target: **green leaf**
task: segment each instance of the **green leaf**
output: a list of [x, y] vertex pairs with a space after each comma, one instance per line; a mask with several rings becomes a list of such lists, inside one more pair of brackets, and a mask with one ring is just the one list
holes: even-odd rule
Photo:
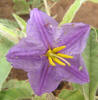
[[22, 19], [22, 18], [15, 14], [13, 14], [13, 16], [17, 22], [21, 29], [22, 30], [25, 32], [26, 30], [26, 24], [25, 20]]
[[28, 0], [27, 3], [28, 1], [29, 5], [33, 5], [32, 4], [34, 0]]
[[1, 88], [3, 83], [6, 79], [11, 69], [11, 66], [10, 65], [6, 60], [5, 56], [8, 51], [8, 49], [14, 44], [12, 43], [6, 39], [4, 37], [0, 36], [0, 88]]
[[97, 87], [98, 87], [98, 30], [96, 30], [92, 29], [90, 33], [90, 36], [88, 40], [87, 46], [83, 54], [84, 60], [85, 58], [86, 65], [88, 69], [90, 78], [90, 82], [87, 84], [83, 86], [83, 92], [86, 99], [87, 100], [94, 100], [95, 95]]
[[84, 100], [84, 96], [82, 95], [81, 91], [77, 90], [74, 91], [70, 90], [62, 90], [60, 94], [59, 93], [59, 98], [63, 100]]
[[56, 98], [52, 93], [47, 94], [49, 93], [46, 93], [40, 96], [35, 95], [32, 99], [33, 100], [59, 100], [57, 99]]
[[32, 6], [34, 7], [32, 8], [37, 8], [41, 6], [43, 2], [43, 0], [33, 0]]
[[0, 24], [0, 35], [6, 38], [14, 43], [17, 43], [19, 41], [18, 38], [17, 34], [11, 29], [5, 26], [1, 23]]
[[14, 37], [16, 37], [15, 31], [14, 33], [10, 28], [8, 28], [1, 23], [0, 24], [0, 29], [1, 33], [2, 31], [7, 33]]
[[6, 83], [4, 85], [3, 89], [0, 93], [0, 100], [18, 100], [31, 99], [32, 97], [33, 92], [31, 88], [29, 83], [25, 81], [11, 80]]
[[13, 16], [17, 22], [19, 26], [21, 29], [20, 34], [21, 32], [20, 37], [24, 38], [22, 37], [26, 37], [26, 24], [25, 20], [22, 19], [22, 18], [15, 14], [13, 14]]
[[18, 24], [17, 23], [17, 22], [11, 20], [5, 19], [0, 19], [0, 23], [4, 26], [10, 29], [15, 32], [18, 36], [19, 37], [21, 32]]
[[75, 15], [81, 6], [83, 2], [84, 3], [86, 0], [75, 0], [74, 3], [73, 3], [65, 14], [62, 21], [61, 21], [60, 25], [64, 25], [63, 24], [72, 22], [73, 19]]
[[24, 14], [28, 14], [29, 12], [30, 6], [29, 8], [29, 3], [26, 2], [26, 0], [13, 0], [14, 4], [14, 7], [13, 8], [17, 15], [18, 14], [22, 14], [20, 15]]
[[1, 58], [3, 59], [0, 59], [0, 91], [1, 89], [3, 84], [11, 70], [11, 67], [9, 63], [7, 62], [5, 57]]
[[47, 94], [43, 94], [42, 96], [36, 96], [32, 99], [35, 100], [46, 100]]
[[98, 0], [87, 0], [95, 3], [98, 3]]
[[51, 1], [57, 2], [59, 0], [53, 0]]
[[18, 24], [14, 21], [6, 19], [0, 19], [0, 23], [3, 23], [1, 24], [11, 29], [16, 30], [14, 29], [18, 28]]
[[78, 90], [82, 87], [81, 86], [80, 84], [72, 83], [72, 86], [74, 90]]

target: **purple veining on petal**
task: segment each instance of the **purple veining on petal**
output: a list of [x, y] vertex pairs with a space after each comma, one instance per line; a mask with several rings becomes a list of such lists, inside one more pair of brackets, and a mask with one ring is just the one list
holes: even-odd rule
[[[72, 40], [72, 44], [69, 44], [69, 40], [67, 41], [66, 42], [66, 46], [67, 48], [66, 49], [71, 47], [76, 41], [77, 43], [77, 38], [80, 39], [81, 38], [83, 34], [80, 33], [84, 33], [85, 35], [85, 30], [80, 30], [80, 32], [77, 32], [74, 36], [69, 39]], [[85, 28], [84, 27], [84, 29], [85, 29]], [[87, 29], [86, 28], [86, 30], [87, 30]], [[78, 36], [78, 34], [79, 34], [79, 35]]]
[[35, 21], [36, 23], [42, 38], [44, 43], [46, 44], [44, 45], [48, 47], [47, 48], [51, 47], [52, 46], [51, 41], [50, 37], [49, 39], [47, 28], [45, 27], [45, 23], [40, 13], [41, 12], [37, 10], [39, 9], [35, 9], [34, 14]]
[[[71, 82], [82, 84], [89, 82], [89, 76], [84, 62], [81, 56], [82, 55], [77, 54], [79, 55], [75, 55], [73, 60], [72, 58], [71, 60], [69, 59], [66, 60], [69, 61], [71, 64], [70, 68], [67, 64], [65, 67], [63, 67], [59, 65], [57, 65], [56, 69], [59, 75], [60, 74], [64, 79], [65, 80]], [[82, 70], [79, 70], [80, 65], [82, 68]]]
[[[58, 33], [58, 32], [58, 28], [56, 32], [56, 33], [60, 35], [59, 36], [55, 41], [55, 45], [58, 46], [66, 45], [66, 48], [62, 51], [66, 51], [69, 52], [67, 51], [75, 53], [79, 53], [83, 52], [84, 49], [86, 45], [86, 40], [87, 40], [89, 35], [90, 29], [89, 25], [88, 25], [81, 23], [68, 23], [70, 24], [66, 24], [59, 29], [60, 30], [62, 31], [59, 31], [60, 32], [62, 33]], [[74, 25], [74, 26], [71, 25], [75, 24]]]
[[45, 59], [47, 60], [44, 59], [42, 64], [39, 70], [36, 70], [28, 73], [29, 80], [32, 88], [36, 94], [40, 96], [41, 95], [44, 93], [49, 93], [55, 89], [56, 89], [58, 85], [62, 79], [63, 78], [56, 73], [55, 67], [49, 66], [48, 67], [49, 63], [47, 61], [49, 60]]
[[40, 65], [42, 57], [41, 56], [46, 52], [45, 48], [40, 46], [40, 47], [36, 45], [36, 47], [31, 41], [27, 41], [28, 38], [25, 38], [23, 39], [16, 45], [10, 49], [6, 57], [7, 57], [7, 60], [12, 64], [14, 68], [21, 69], [22, 69], [28, 72], [29, 71], [31, 71], [40, 67]]
[[[50, 28], [50, 24], [51, 26], [55, 26], [55, 27], [59, 24], [53, 19], [51, 19], [53, 18], [49, 16], [43, 12], [39, 11], [37, 8], [33, 8], [35, 9], [31, 10], [30, 14], [30, 18], [27, 23], [27, 37], [28, 37], [32, 38], [32, 42], [33, 42], [37, 45], [41, 45], [47, 48], [48, 47], [47, 43], [47, 39], [46, 39], [47, 37], [49, 41], [52, 42], [53, 39], [52, 34], [55, 34], [52, 32], [52, 28]], [[45, 33], [47, 36], [46, 38], [43, 34], [45, 32], [43, 32], [42, 28], [43, 28], [48, 31], [46, 32], [48, 33]], [[44, 20], [40, 22], [43, 22], [41, 24], [43, 25], [40, 25], [39, 21], [38, 21], [40, 18]], [[40, 28], [37, 27], [40, 26]], [[37, 15], [35, 14], [38, 13]], [[40, 32], [41, 30], [41, 34]]]
[[45, 61], [45, 65], [41, 65], [44, 66], [43, 69], [43, 71], [40, 77], [40, 83], [39, 88], [40, 86], [39, 90], [39, 94], [41, 94], [41, 89], [43, 88], [44, 82], [46, 78], [46, 76], [48, 72], [49, 65], [47, 61], [47, 64]]
[[46, 34], [43, 30], [43, 25], [41, 28], [41, 24], [42, 24], [39, 20], [41, 16], [39, 18], [39, 14], [37, 14], [37, 10], [35, 10], [34, 16], [36, 24], [39, 30], [40, 35], [42, 38], [44, 44], [48, 49], [48, 45], [46, 44], [50, 44], [49, 43], [46, 36], [47, 32]]
[[[89, 78], [88, 80], [87, 75], [82, 74], [79, 70], [75, 70], [74, 68], [74, 71], [72, 67], [69, 68], [67, 65], [65, 68], [65, 71], [66, 69], [69, 73], [73, 73], [71, 74], [75, 75], [75, 77], [79, 79], [83, 82], [89, 82]], [[74, 65], [74, 67], [75, 67], [75, 66]]]

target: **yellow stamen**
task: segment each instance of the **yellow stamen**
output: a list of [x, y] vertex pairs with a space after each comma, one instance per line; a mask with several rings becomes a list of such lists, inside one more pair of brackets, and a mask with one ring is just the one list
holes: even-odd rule
[[73, 56], [66, 55], [64, 54], [58, 53], [57, 55], [64, 58], [68, 58], [73, 59]]
[[70, 56], [65, 54], [57, 53], [58, 52], [64, 49], [65, 48], [67, 47], [65, 46], [59, 46], [61, 47], [57, 47], [52, 50], [53, 49], [49, 49], [46, 54], [46, 55], [48, 58], [50, 65], [55, 66], [56, 66], [55, 62], [59, 64], [59, 65], [66, 66], [66, 63], [69, 67], [70, 66], [72, 65], [64, 58], [68, 58], [72, 59], [73, 57], [74, 56]]
[[53, 56], [53, 60], [57, 63], [63, 66], [67, 65], [58, 59], [59, 58], [54, 57]]
[[56, 65], [53, 61], [51, 57], [49, 55], [48, 60], [49, 58], [49, 62], [52, 66], [56, 66]]
[[50, 48], [47, 53], [48, 54], [52, 52], [52, 50]]
[[61, 47], [57, 47], [53, 49], [53, 52], [58, 52], [64, 49], [65, 48], [67, 47], [65, 46], [59, 46]]
[[59, 56], [55, 56], [60, 59], [66, 63], [69, 65], [67, 66], [71, 66], [71, 64], [66, 60]]

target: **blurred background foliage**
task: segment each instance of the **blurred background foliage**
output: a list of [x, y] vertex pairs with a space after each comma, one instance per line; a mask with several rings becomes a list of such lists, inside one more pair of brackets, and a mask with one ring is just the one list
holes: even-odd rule
[[23, 15], [28, 14], [29, 14], [30, 9], [35, 8], [35, 7], [38, 8], [42, 9], [44, 5], [43, 4], [43, 0], [13, 0], [14, 4], [14, 8], [13, 8], [15, 13], [20, 15], [25, 14]]
[[[91, 30], [91, 34], [88, 40], [88, 44], [83, 54], [90, 76], [91, 81], [90, 82], [90, 83], [83, 86], [75, 84], [71, 84], [66, 82], [61, 82], [64, 84], [59, 85], [57, 89], [54, 92], [53, 90], [53, 94], [45, 94], [40, 97], [35, 95], [32, 90], [26, 76], [26, 73], [22, 71], [12, 69], [11, 65], [6, 61], [5, 56], [9, 49], [14, 45], [22, 38], [26, 36], [26, 21], [29, 17], [29, 13], [31, 9], [35, 8], [35, 7], [40, 9], [45, 12], [48, 10], [44, 8], [46, 7], [45, 6], [43, 0], [12, 0], [14, 1], [8, 0], [2, 0], [0, 4], [3, 2], [5, 2], [5, 8], [8, 7], [7, 4], [8, 2], [6, 1], [12, 2], [11, 4], [12, 6], [11, 11], [13, 8], [13, 10], [11, 13], [11, 20], [7, 19], [3, 19], [3, 17], [1, 17], [0, 22], [0, 100], [93, 100], [98, 98], [97, 92], [96, 92], [98, 85], [98, 80], [97, 76], [98, 70], [98, 31], [95, 27]], [[84, 8], [83, 9], [79, 6], [83, 5], [79, 2], [83, 2], [86, 0], [76, 0], [76, 3], [75, 3], [71, 6], [69, 10], [68, 9], [70, 5], [75, 1], [73, 0], [48, 0], [48, 4], [51, 15], [56, 18], [57, 21], [60, 22], [62, 19], [62, 21], [61, 25], [62, 23], [73, 22], [83, 22], [94, 26], [98, 28], [98, 22], [96, 19], [98, 16], [98, 4], [94, 4], [94, 5], [91, 10], [91, 4], [89, 4], [89, 2], [85, 4], [86, 3], [83, 4]], [[98, 2], [98, 0], [87, 0], [96, 3]], [[93, 15], [90, 20], [91, 13]], [[2, 16], [3, 12], [2, 10], [1, 12], [2, 13], [0, 16]], [[7, 13], [7, 11], [8, 10], [3, 10], [6, 11], [5, 13]], [[63, 10], [64, 6], [65, 8], [63, 12]], [[78, 12], [79, 8], [81, 10]], [[15, 73], [17, 73], [16, 77], [15, 74]], [[0, 7], [1, 7], [0, 10], [2, 7], [2, 5]], [[89, 9], [86, 8], [90, 7], [89, 8]], [[85, 11], [88, 10], [88, 12]], [[77, 14], [78, 16], [78, 17], [76, 16]], [[96, 18], [93, 17], [97, 16], [96, 17]], [[63, 21], [62, 18], [64, 19]], [[78, 2], [78, 6], [77, 4]], [[97, 8], [97, 12], [96, 10]], [[90, 12], [90, 16], [89, 14]], [[81, 17], [82, 15], [82, 19]], [[65, 19], [66, 17], [66, 21]], [[8, 76], [9, 74], [9, 78]]]

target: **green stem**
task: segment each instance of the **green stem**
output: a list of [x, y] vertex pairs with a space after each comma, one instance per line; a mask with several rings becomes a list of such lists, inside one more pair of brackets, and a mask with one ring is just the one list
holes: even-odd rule
[[43, 0], [45, 6], [46, 12], [50, 17], [50, 11], [48, 5], [47, 0]]
[[79, 9], [84, 2], [88, 0], [75, 0], [75, 1], [70, 7], [64, 16], [62, 22], [61, 20], [60, 26], [66, 23], [68, 23], [72, 22], [72, 21], [76, 14]]

